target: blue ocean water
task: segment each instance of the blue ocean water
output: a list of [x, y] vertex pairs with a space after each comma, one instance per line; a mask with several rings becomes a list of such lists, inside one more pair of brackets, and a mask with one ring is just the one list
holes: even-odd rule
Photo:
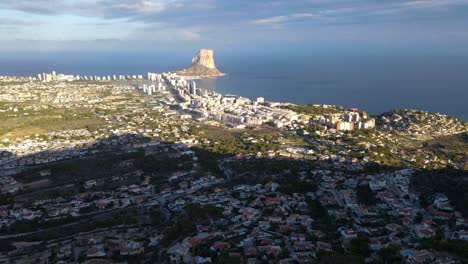
[[[373, 114], [378, 114], [395, 108], [408, 108], [442, 112], [468, 121], [468, 57], [444, 55], [363, 55], [356, 54], [339, 56], [331, 54], [290, 55], [286, 54], [270, 55], [235, 55], [217, 54], [216, 61], [218, 68], [228, 76], [212, 80], [202, 80], [197, 82], [200, 87], [224, 93], [236, 94], [251, 98], [262, 96], [269, 100], [286, 102], [301, 103], [335, 104], [347, 107], [357, 107]], [[108, 53], [40, 53], [15, 55], [0, 54], [0, 75], [20, 75], [25, 76], [53, 70], [61, 73], [95, 75], [124, 74], [145, 74], [149, 71], [156, 72], [168, 71], [182, 68], [190, 64], [190, 54], [130, 54]]]

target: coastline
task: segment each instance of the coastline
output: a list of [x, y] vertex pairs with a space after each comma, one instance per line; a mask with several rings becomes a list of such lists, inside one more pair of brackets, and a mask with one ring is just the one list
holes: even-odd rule
[[210, 76], [197, 75], [193, 76], [186, 76], [177, 74], [180, 76], [185, 78], [183, 79], [190, 80], [201, 80], [205, 79], [212, 80], [217, 79], [217, 78], [226, 76], [228, 75], [223, 73], [222, 75]]

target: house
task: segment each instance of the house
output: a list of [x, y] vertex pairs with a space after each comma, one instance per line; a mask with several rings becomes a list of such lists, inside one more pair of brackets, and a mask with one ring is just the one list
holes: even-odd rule
[[442, 211], [435, 211], [434, 214], [434, 218], [436, 219], [445, 220], [449, 220], [453, 215], [453, 213], [446, 212]]
[[412, 222], [412, 219], [411, 219], [407, 217], [403, 217], [399, 219], [401, 220], [399, 221], [401, 221], [403, 225], [408, 226], [410, 226]]
[[386, 248], [388, 245], [387, 238], [385, 237], [373, 237], [369, 239], [371, 240], [370, 241], [369, 246], [371, 250], [377, 251], [381, 249]]
[[354, 230], [347, 228], [339, 228], [338, 230], [343, 238], [349, 240], [355, 238], [357, 238], [357, 234]]
[[268, 216], [268, 221], [272, 222], [270, 223], [274, 223], [278, 224], [282, 222], [282, 217], [276, 216], [273, 217], [273, 216], [269, 217]]
[[87, 182], [86, 180], [84, 187], [87, 189], [91, 188], [95, 186], [97, 186], [97, 181], [95, 180], [88, 180]]
[[456, 225], [459, 226], [468, 226], [468, 218], [457, 218], [456, 221]]
[[279, 228], [281, 233], [287, 233], [291, 231], [292, 229], [292, 227], [288, 225], [280, 225]]
[[276, 256], [280, 254], [281, 252], [281, 247], [279, 246], [269, 246], [265, 247], [259, 247], [259, 250], [267, 255], [272, 255]]
[[200, 233], [204, 232], [208, 232], [209, 230], [209, 226], [199, 225], [196, 226], [198, 232]]
[[393, 232], [397, 231], [401, 229], [401, 226], [397, 224], [393, 223], [389, 223], [391, 224], [387, 224], [385, 227], [388, 231]]
[[324, 251], [331, 252], [333, 251], [332, 246], [330, 243], [319, 241], [317, 241], [316, 246], [317, 251]]
[[468, 230], [460, 230], [455, 232], [454, 232], [452, 236], [452, 239], [458, 239], [468, 241]]
[[392, 236], [392, 235], [388, 237], [389, 243], [389, 244], [401, 246], [402, 245], [402, 241], [399, 237], [395, 236]]
[[190, 250], [191, 245], [190, 241], [190, 237], [185, 238], [182, 242], [177, 243], [168, 249], [167, 251], [170, 256], [171, 262], [172, 260], [175, 264], [176, 263], [181, 259], [186, 263], [187, 263], [191, 262], [192, 258]]
[[421, 228], [417, 230], [416, 234], [418, 238], [423, 239], [434, 237], [435, 233], [432, 229], [426, 228]]
[[408, 263], [415, 264], [432, 263], [435, 259], [435, 255], [427, 250], [423, 249], [425, 250], [417, 250], [413, 252], [409, 255], [407, 259]]
[[320, 238], [325, 236], [325, 234], [320, 230], [312, 230], [312, 233], [315, 237]]
[[265, 202], [266, 205], [268, 206], [277, 205], [281, 203], [275, 198], [271, 197], [270, 197], [266, 197]]
[[224, 249], [230, 248], [231, 246], [231, 244], [227, 242], [217, 241], [219, 242], [216, 242], [209, 248], [213, 251], [222, 251]]
[[128, 241], [130, 242], [121, 243], [119, 247], [120, 251], [120, 254], [123, 256], [136, 255], [140, 254], [144, 252], [144, 246], [142, 242]]
[[258, 224], [259, 228], [264, 229], [269, 229], [270, 227], [270, 223], [267, 221], [259, 221]]
[[433, 195], [433, 203], [437, 205], [438, 204], [443, 204], [448, 203], [449, 200], [448, 199], [446, 195], [442, 193], [437, 193]]
[[269, 238], [263, 238], [262, 240], [261, 238], [260, 245], [265, 246], [271, 245], [273, 244], [273, 240]]
[[307, 241], [305, 242], [295, 242], [294, 245], [294, 250], [297, 251], [306, 251], [314, 249], [314, 247], [312, 243]]
[[293, 259], [297, 262], [300, 263], [311, 263], [316, 256], [315, 255], [313, 252], [296, 252], [294, 255]]
[[456, 259], [449, 256], [439, 256], [436, 261], [435, 263], [440, 264], [456, 264], [460, 262]]
[[374, 191], [385, 188], [386, 186], [386, 181], [384, 180], [373, 180], [369, 182], [369, 186], [372, 191]]
[[212, 261], [211, 257], [207, 257], [205, 258], [198, 256], [196, 256], [195, 259], [195, 263], [197, 264], [201, 264], [212, 263]]
[[291, 240], [294, 241], [300, 241], [302, 242], [306, 240], [306, 236], [307, 235], [303, 234], [292, 232], [291, 235]]
[[395, 197], [393, 193], [386, 191], [382, 191], [384, 192], [379, 192], [377, 195], [378, 198], [385, 202], [390, 203], [394, 201], [395, 199]]
[[244, 248], [244, 255], [248, 257], [254, 257], [258, 255], [258, 253], [257, 248], [253, 247], [247, 247], [249, 248]]
[[89, 248], [86, 252], [86, 256], [89, 258], [104, 257], [106, 256], [106, 252], [105, 252], [103, 247], [101, 246], [96, 246]]

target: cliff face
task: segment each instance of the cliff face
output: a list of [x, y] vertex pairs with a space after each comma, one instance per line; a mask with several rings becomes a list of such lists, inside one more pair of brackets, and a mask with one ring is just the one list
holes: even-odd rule
[[182, 76], [201, 77], [214, 77], [226, 75], [221, 72], [216, 68], [214, 60], [214, 51], [209, 49], [201, 49], [197, 54], [192, 60], [192, 65], [185, 69], [176, 72], [177, 74]]
[[206, 67], [212, 69], [216, 69], [214, 61], [214, 52], [213, 50], [205, 49], [201, 49], [197, 54], [192, 60], [192, 65], [198, 64]]

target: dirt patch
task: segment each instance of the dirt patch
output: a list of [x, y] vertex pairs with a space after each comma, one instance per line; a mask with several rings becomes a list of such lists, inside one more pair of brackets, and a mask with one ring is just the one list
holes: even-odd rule
[[50, 186], [50, 180], [48, 179], [43, 179], [35, 181], [34, 181], [23, 185], [24, 188], [30, 189], [34, 189], [45, 188]]

